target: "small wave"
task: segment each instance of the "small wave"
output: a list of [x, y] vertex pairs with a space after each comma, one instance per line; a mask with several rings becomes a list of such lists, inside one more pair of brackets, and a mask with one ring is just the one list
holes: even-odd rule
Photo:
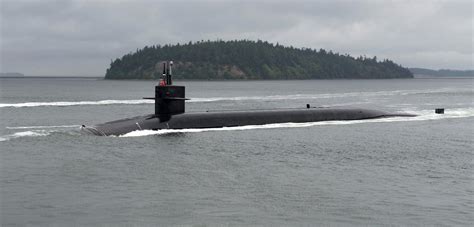
[[340, 121], [326, 121], [302, 123], [284, 123], [260, 125], [253, 125], [232, 127], [214, 128], [192, 129], [165, 129], [156, 131], [152, 130], [138, 130], [119, 136], [120, 137], [138, 137], [154, 135], [160, 135], [178, 133], [191, 133], [202, 132], [225, 131], [238, 131], [245, 130], [266, 129], [289, 128], [297, 128], [332, 125], [345, 125], [367, 123], [379, 123], [398, 122], [417, 121], [436, 120], [454, 118], [459, 118], [474, 117], [474, 108], [462, 108], [458, 109], [454, 109], [446, 110], [446, 114], [435, 114], [433, 110], [427, 110], [411, 111], [407, 113], [419, 115], [415, 117], [399, 117], [383, 118], [362, 120]]
[[43, 130], [33, 130], [31, 131], [27, 131], [19, 132], [9, 135], [1, 136], [0, 138], [0, 142], [5, 141], [9, 141], [7, 140], [23, 137], [29, 137], [44, 136], [51, 135], [49, 134], [53, 131]]
[[5, 127], [8, 129], [43, 129], [60, 128], [77, 128], [81, 126], [79, 125], [59, 125], [55, 126], [15, 126], [17, 127], [10, 126]]

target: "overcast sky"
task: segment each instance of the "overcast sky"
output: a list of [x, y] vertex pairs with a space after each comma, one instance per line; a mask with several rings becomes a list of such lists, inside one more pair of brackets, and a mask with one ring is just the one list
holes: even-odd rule
[[87, 1], [45, 0], [1, 0], [1, 72], [19, 72], [29, 75], [69, 75], [102, 76], [112, 60], [146, 45], [183, 43], [191, 41], [223, 39], [223, 40], [246, 39], [255, 40], [259, 39], [294, 47], [322, 48], [343, 54], [375, 56], [379, 59], [388, 58], [407, 67], [473, 69], [473, 3], [469, 0], [451, 0], [445, 1], [425, 0], [365, 0], [261, 1], [196, 1], [190, 0], [156, 1], [91, 0]]

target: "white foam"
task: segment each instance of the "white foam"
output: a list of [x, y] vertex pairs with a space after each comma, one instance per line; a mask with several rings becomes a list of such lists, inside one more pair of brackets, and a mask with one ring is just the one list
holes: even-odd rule
[[42, 129], [59, 128], [77, 128], [81, 126], [79, 125], [59, 125], [55, 126], [15, 126], [17, 127], [10, 126], [5, 127], [8, 129]]
[[50, 133], [44, 130], [40, 130], [42, 131], [27, 131], [14, 133], [12, 136], [17, 137], [34, 136], [46, 136], [50, 134]]
[[135, 131], [125, 134], [119, 137], [137, 137], [155, 135], [159, 135], [175, 133], [191, 133], [202, 132], [225, 131], [239, 131], [244, 130], [265, 129], [288, 128], [298, 128], [331, 125], [345, 125], [367, 123], [381, 123], [398, 122], [417, 121], [436, 120], [454, 118], [459, 118], [474, 117], [474, 108], [462, 108], [458, 109], [447, 109], [445, 114], [435, 114], [433, 110], [410, 111], [409, 113], [419, 115], [415, 117], [395, 117], [361, 120], [339, 121], [326, 121], [302, 123], [285, 123], [261, 125], [254, 125], [231, 127], [215, 128], [193, 129], [166, 129], [154, 131], [155, 130], [141, 130]]
[[44, 136], [51, 135], [49, 134], [53, 131], [41, 130], [33, 130], [31, 131], [27, 131], [19, 132], [9, 135], [7, 135], [0, 137], [0, 142], [5, 141], [9, 141], [7, 140], [23, 137], [29, 137]]

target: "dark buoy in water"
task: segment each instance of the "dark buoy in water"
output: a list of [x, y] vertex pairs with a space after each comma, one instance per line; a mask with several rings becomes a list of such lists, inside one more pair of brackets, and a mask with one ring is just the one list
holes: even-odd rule
[[118, 120], [92, 126], [81, 126], [82, 131], [95, 135], [103, 136], [114, 135], [121, 135], [138, 130], [184, 129], [195, 128], [213, 128], [230, 127], [250, 125], [259, 125], [281, 123], [299, 123], [323, 121], [338, 121], [370, 119], [388, 117], [411, 117], [416, 115], [400, 113], [388, 113], [383, 111], [357, 108], [311, 108], [310, 104], [306, 104], [306, 108], [293, 108], [266, 110], [221, 111], [221, 112], [214, 111], [196, 112], [186, 113], [185, 110], [185, 87], [181, 86], [173, 85], [172, 78], [172, 62], [163, 63], [163, 77], [155, 88], [155, 96], [147, 98], [155, 101], [155, 113], [141, 116]]
[[436, 108], [435, 111], [436, 114], [444, 114], [444, 108]]

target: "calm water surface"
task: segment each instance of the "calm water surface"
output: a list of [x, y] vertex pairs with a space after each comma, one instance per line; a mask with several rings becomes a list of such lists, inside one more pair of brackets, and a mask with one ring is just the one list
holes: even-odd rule
[[[139, 81], [109, 81], [81, 78], [2, 78], [0, 83], [0, 220], [2, 225], [169, 225], [316, 225], [321, 224], [344, 225], [471, 225], [474, 221], [474, 94], [473, 79], [350, 80], [323, 81], [180, 82], [176, 84], [187, 85], [187, 111], [285, 108], [305, 106], [307, 102], [313, 106], [352, 106], [413, 113], [421, 116], [412, 118], [278, 125], [202, 130], [183, 130], [159, 132], [135, 132], [122, 137], [98, 137], [79, 134], [79, 124], [89, 125], [153, 112], [153, 104], [140, 98], [153, 96], [155, 82]], [[433, 109], [446, 107], [446, 115], [435, 115]]]

